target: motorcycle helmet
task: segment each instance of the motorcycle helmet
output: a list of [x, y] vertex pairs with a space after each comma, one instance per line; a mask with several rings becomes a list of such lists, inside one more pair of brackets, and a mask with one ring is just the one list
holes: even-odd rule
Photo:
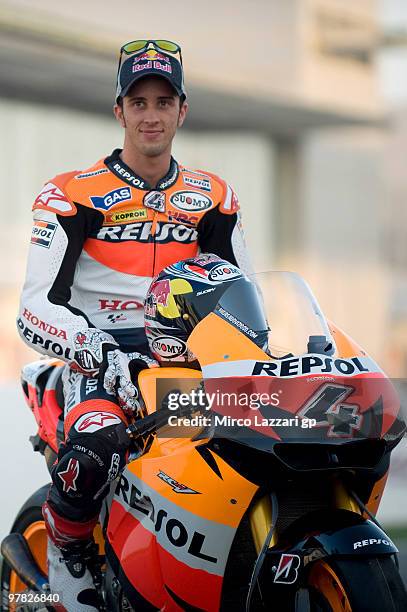
[[267, 347], [268, 327], [256, 286], [239, 268], [213, 254], [201, 254], [201, 255], [175, 263], [166, 267], [152, 281], [147, 293], [144, 305], [145, 330], [151, 353], [163, 365], [182, 365], [199, 369], [198, 361], [188, 348], [186, 343], [194, 327], [209, 314], [213, 312], [240, 330], [261, 348]]

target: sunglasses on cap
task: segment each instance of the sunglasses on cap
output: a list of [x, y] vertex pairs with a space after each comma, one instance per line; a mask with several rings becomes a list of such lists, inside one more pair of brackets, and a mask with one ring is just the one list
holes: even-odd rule
[[143, 39], [132, 41], [127, 43], [121, 47], [120, 52], [119, 66], [120, 66], [123, 53], [127, 55], [132, 55], [130, 54], [146, 51], [151, 47], [158, 51], [163, 51], [172, 54], [179, 54], [180, 62], [182, 66], [182, 58], [181, 47], [176, 43], [171, 41], [159, 39], [160, 40], [144, 40]]
[[[185, 99], [186, 95], [183, 76], [181, 48], [177, 43], [171, 41], [159, 39], [160, 40], [147, 40], [143, 39], [129, 42], [125, 44], [121, 47], [118, 67], [117, 78], [116, 100], [126, 94], [130, 83], [134, 81], [134, 74], [128, 74], [125, 70], [122, 76], [122, 67], [126, 65], [127, 60], [124, 56], [141, 55], [143, 58], [143, 52], [147, 56], [154, 53], [154, 51], [173, 55], [178, 54], [180, 58], [175, 62], [178, 66], [173, 66], [172, 78], [168, 78], [178, 94]], [[143, 59], [149, 59], [148, 57]]]

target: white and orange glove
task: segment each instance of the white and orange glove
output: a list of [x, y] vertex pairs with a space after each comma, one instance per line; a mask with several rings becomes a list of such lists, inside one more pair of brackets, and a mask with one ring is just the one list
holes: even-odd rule
[[138, 387], [131, 381], [137, 379], [137, 376], [140, 371], [147, 368], [159, 367], [158, 362], [148, 356], [138, 352], [124, 353], [119, 350], [107, 351], [107, 367], [104, 373], [103, 381], [104, 387], [108, 393], [114, 393], [117, 389], [117, 394], [121, 407], [125, 410], [137, 415], [141, 410], [141, 405], [139, 399], [139, 392]]
[[143, 369], [155, 367], [159, 367], [158, 362], [148, 356], [138, 352], [126, 353], [121, 351], [118, 343], [110, 334], [94, 328], [89, 328], [76, 333], [73, 340], [74, 350], [74, 360], [70, 363], [70, 367], [90, 377], [96, 377], [102, 381], [107, 392], [113, 395], [117, 394], [121, 406], [126, 412], [138, 414], [141, 409], [138, 387], [131, 381], [136, 379], [139, 372]]

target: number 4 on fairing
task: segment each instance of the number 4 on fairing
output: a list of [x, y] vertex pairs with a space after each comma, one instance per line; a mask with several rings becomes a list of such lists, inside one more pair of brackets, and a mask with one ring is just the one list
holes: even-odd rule
[[364, 417], [358, 413], [360, 408], [357, 404], [353, 404], [341, 403], [354, 392], [354, 387], [337, 384], [333, 384], [327, 383], [316, 391], [316, 393], [309, 398], [297, 415], [316, 420], [316, 427], [328, 427], [327, 437], [348, 437], [352, 435], [354, 431], [359, 431]]

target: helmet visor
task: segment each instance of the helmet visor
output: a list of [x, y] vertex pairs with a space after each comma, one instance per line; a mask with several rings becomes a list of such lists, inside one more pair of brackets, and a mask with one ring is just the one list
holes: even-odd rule
[[189, 301], [195, 316], [195, 324], [212, 312], [238, 329], [260, 347], [266, 346], [268, 335], [268, 326], [257, 288], [254, 284], [245, 278], [241, 278], [230, 283], [223, 283], [218, 287], [202, 294], [188, 295]]

